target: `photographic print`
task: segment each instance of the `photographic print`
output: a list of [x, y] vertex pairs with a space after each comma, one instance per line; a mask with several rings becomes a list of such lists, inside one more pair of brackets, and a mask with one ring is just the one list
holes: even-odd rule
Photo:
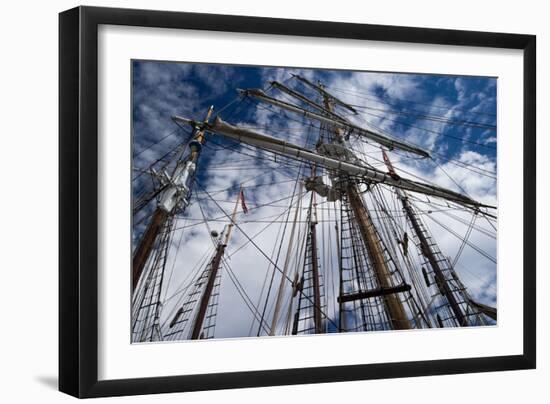
[[492, 326], [497, 325], [497, 77], [488, 77], [231, 65], [165, 61], [135, 60], [131, 62], [132, 97], [132, 198], [131, 339], [134, 344], [221, 338], [292, 336], [352, 332], [382, 332]]

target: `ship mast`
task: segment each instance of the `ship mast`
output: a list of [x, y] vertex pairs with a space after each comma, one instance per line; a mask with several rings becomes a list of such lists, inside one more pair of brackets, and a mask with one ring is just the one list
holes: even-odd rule
[[[354, 108], [331, 95], [321, 84], [314, 84], [298, 76], [294, 77], [320, 94], [323, 102], [314, 101], [306, 96], [277, 82], [271, 82], [272, 86], [300, 102], [296, 104], [269, 96], [261, 90], [254, 89], [240, 90], [241, 94], [320, 123], [320, 128], [328, 134], [328, 140], [321, 135], [314, 150], [296, 145], [289, 141], [267, 135], [246, 127], [235, 126], [225, 122], [218, 116], [213, 123], [174, 116], [172, 120], [190, 125], [199, 133], [209, 132], [302, 162], [310, 162], [312, 176], [305, 180], [305, 190], [312, 191], [306, 224], [305, 253], [298, 254], [303, 258], [301, 280], [297, 265], [294, 281], [287, 276], [291, 251], [295, 248], [294, 235], [299, 209], [294, 212], [294, 225], [289, 241], [286, 259], [274, 308], [269, 335], [275, 335], [285, 294], [284, 286], [288, 281], [292, 286], [292, 300], [300, 294], [292, 326], [292, 334], [328, 332], [323, 325], [324, 319], [331, 322], [339, 331], [394, 329], [399, 330], [433, 325], [429, 320], [440, 307], [431, 312], [428, 308], [435, 302], [444, 301], [445, 318], [436, 317], [441, 327], [444, 322], [453, 326], [475, 325], [472, 315], [480, 321], [480, 313], [496, 319], [496, 309], [476, 304], [468, 295], [449, 262], [440, 252], [408, 199], [408, 191], [444, 199], [477, 213], [484, 213], [479, 208], [491, 208], [464, 195], [436, 185], [398, 176], [384, 152], [384, 159], [388, 166], [388, 172], [376, 168], [356, 156], [348, 143], [349, 135], [373, 141], [390, 150], [395, 149], [429, 158], [429, 153], [413, 145], [361, 127], [338, 113], [336, 106], [357, 114]], [[412, 273], [405, 249], [403, 262], [399, 261], [396, 249], [388, 243], [392, 227], [383, 220], [366, 202], [363, 193], [368, 192], [376, 203], [385, 203], [383, 195], [378, 196], [377, 183], [393, 187], [416, 237], [418, 246], [433, 279], [422, 269], [427, 288], [435, 284], [438, 291], [429, 304], [416, 272]], [[336, 222], [340, 283], [338, 296], [339, 310], [335, 309], [339, 324], [334, 323], [323, 311], [324, 281], [319, 266], [317, 231], [317, 208], [315, 192], [330, 202], [339, 201], [340, 219]], [[220, 238], [207, 268], [195, 286], [197, 291], [186, 305], [198, 304], [197, 313], [191, 322], [190, 339], [201, 338], [221, 266], [234, 222], [239, 199], [243, 195], [239, 193], [232, 218], [224, 236]], [[293, 304], [291, 299], [284, 332], [290, 332]], [[171, 324], [183, 324], [188, 319], [178, 320], [179, 311]], [[322, 183], [324, 173], [331, 180], [331, 185]], [[409, 268], [409, 278], [402, 272], [402, 264]], [[181, 313], [187, 313], [192, 310], [182, 306]], [[367, 192], [360, 189], [360, 184], [367, 184]], [[302, 108], [305, 103], [316, 112]]]
[[[401, 202], [406, 215], [419, 241], [421, 253], [425, 256], [433, 270], [436, 284], [441, 294], [447, 299], [448, 303], [460, 326], [468, 326], [469, 324], [463, 312], [444, 275], [440, 264], [440, 260], [437, 259], [431, 243], [429, 243], [425, 233], [409, 202], [409, 200], [405, 192], [399, 189], [396, 189], [397, 196]], [[383, 149], [383, 158], [390, 175], [397, 176], [389, 158]]]
[[[422, 222], [414, 210], [405, 191], [396, 187], [395, 191], [398, 198], [402, 202], [403, 209], [419, 242], [421, 254], [425, 257], [432, 269], [436, 287], [444, 298], [445, 297], [456, 320], [459, 326], [472, 326], [472, 322], [468, 319], [468, 315], [475, 315], [481, 313], [485, 314], [489, 317], [496, 319], [496, 309], [485, 305], [480, 305], [469, 298], [453, 268], [449, 267], [448, 260], [441, 255], [434, 240], [429, 239], [429, 235]], [[390, 175], [398, 178], [398, 176], [389, 158], [384, 150], [382, 149], [383, 159]], [[458, 286], [453, 289], [449, 283], [449, 279], [445, 275], [445, 270], [452, 272], [451, 278], [457, 280]], [[424, 276], [428, 285], [429, 283], [428, 274], [424, 271]], [[466, 305], [467, 309], [466, 314], [460, 304]], [[457, 293], [460, 300], [457, 299]]]
[[[316, 235], [317, 217], [315, 192], [312, 192], [311, 199], [311, 207], [310, 234], [310, 250], [313, 282], [314, 300], [314, 321], [315, 333], [319, 334], [324, 332], [322, 325], [321, 298], [318, 259], [317, 234]], [[315, 165], [312, 169], [312, 175], [315, 176], [316, 170]]]
[[216, 248], [216, 252], [209, 265], [210, 269], [207, 282], [201, 297], [197, 314], [195, 318], [191, 334], [191, 339], [197, 339], [201, 338], [201, 333], [206, 314], [219, 270], [226, 248], [229, 242], [236, 217], [239, 201], [241, 200], [242, 192], [242, 186], [240, 187], [232, 214], [230, 223], [227, 227], [222, 240], [219, 241]]
[[[161, 194], [159, 202], [153, 214], [149, 224], [136, 248], [133, 258], [132, 283], [133, 290], [135, 290], [141, 277], [144, 267], [150, 256], [158, 236], [170, 215], [176, 207], [179, 207], [182, 201], [186, 200], [190, 193], [190, 185], [196, 168], [196, 164], [200, 155], [201, 147], [204, 142], [204, 130], [200, 128], [195, 128], [196, 133], [193, 139], [189, 144], [191, 152], [188, 158], [178, 162], [171, 177], [165, 173], [161, 178], [166, 183], [166, 187]], [[208, 122], [211, 116], [213, 109], [212, 105], [208, 111], [204, 122]]]
[[[344, 190], [347, 195], [355, 217], [359, 226], [361, 236], [365, 245], [380, 287], [379, 291], [373, 291], [372, 295], [382, 295], [390, 320], [393, 329], [407, 329], [411, 328], [404, 306], [397, 294], [402, 289], [393, 285], [392, 276], [383, 252], [380, 239], [377, 233], [370, 214], [367, 207], [358, 192], [356, 184], [348, 180]], [[323, 97], [324, 104], [327, 111], [333, 112], [333, 100], [330, 95], [322, 87], [311, 84], [314, 88], [318, 88]], [[339, 143], [345, 145], [345, 140], [340, 127], [333, 127], [334, 139], [333, 143]], [[366, 298], [365, 293], [359, 292], [355, 296], [351, 295], [346, 296], [347, 301]]]
[[[312, 190], [307, 216], [306, 243], [306, 249], [303, 258], [303, 271], [300, 280], [296, 286], [301, 292], [298, 298], [298, 303], [293, 323], [292, 334], [305, 333], [313, 332], [317, 334], [325, 333], [325, 327], [323, 326], [322, 297], [321, 289], [322, 289], [321, 275], [319, 269], [319, 262], [317, 238], [317, 232], [316, 228], [318, 223], [316, 196]], [[315, 177], [317, 169], [314, 163], [311, 170], [312, 177]], [[313, 319], [313, 325], [310, 324]]]

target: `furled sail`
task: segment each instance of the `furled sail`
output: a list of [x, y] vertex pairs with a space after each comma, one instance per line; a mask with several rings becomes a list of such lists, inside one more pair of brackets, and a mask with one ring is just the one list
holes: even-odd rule
[[[441, 198], [467, 206], [477, 208], [487, 206], [462, 194], [438, 186], [402, 178], [393, 177], [389, 174], [374, 168], [346, 162], [327, 157], [286, 141], [282, 140], [248, 129], [229, 124], [217, 117], [213, 124], [206, 124], [204, 129], [250, 145], [281, 153], [285, 155], [319, 164], [327, 168], [343, 172], [349, 175], [358, 177], [376, 183], [381, 183], [405, 190]], [[185, 118], [174, 116], [173, 120], [196, 126], [195, 122]]]

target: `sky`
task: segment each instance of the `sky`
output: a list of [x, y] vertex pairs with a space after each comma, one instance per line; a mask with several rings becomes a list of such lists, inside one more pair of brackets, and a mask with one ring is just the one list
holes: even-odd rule
[[[497, 147], [496, 115], [497, 78], [327, 70], [146, 61], [132, 61], [132, 104], [133, 168], [145, 169], [178, 144], [189, 139], [190, 129], [178, 127], [171, 119], [173, 114], [202, 121], [209, 106], [225, 121], [249, 127], [261, 132], [313, 149], [315, 137], [304, 118], [240, 97], [236, 89], [261, 88], [282, 100], [290, 101], [288, 97], [270, 88], [269, 82], [274, 80], [314, 97], [313, 93], [291, 75], [298, 74], [314, 82], [320, 81], [330, 93], [356, 108], [359, 114], [347, 117], [354, 123], [421, 147], [430, 152], [433, 160], [427, 161], [393, 152], [389, 154], [400, 174], [408, 178], [424, 180], [465, 194], [486, 204], [497, 206]], [[262, 308], [274, 265], [259, 253], [259, 248], [279, 264], [286, 253], [277, 251], [284, 228], [284, 220], [295, 183], [296, 167], [286, 162], [267, 161], [264, 153], [215, 135], [208, 135], [197, 169], [197, 184], [190, 206], [177, 219], [167, 268], [170, 281], [163, 294], [168, 300], [162, 312], [169, 313], [179, 296], [175, 294], [196, 266], [213, 248], [209, 230], [221, 231], [228, 221], [225, 215], [232, 210], [241, 182], [244, 186], [246, 202], [251, 211], [247, 216], [240, 210], [237, 218], [240, 228], [249, 235], [255, 235], [251, 244], [242, 231], [234, 231], [228, 250], [228, 264], [250, 300]], [[497, 265], [470, 246], [465, 246], [455, 267], [472, 296], [481, 303], [497, 305]], [[227, 274], [222, 275], [215, 337], [243, 337], [256, 332], [259, 324], [252, 325], [252, 314], [243, 309], [243, 299]], [[466, 234], [471, 215], [461, 212], [453, 212], [461, 221], [442, 214], [426, 215], [425, 222], [444, 254], [454, 260], [462, 243], [448, 228], [460, 236]], [[473, 231], [468, 240], [491, 257], [496, 257], [496, 240], [486, 235], [494, 231], [486, 220], [476, 218], [476, 225], [484, 231]], [[370, 164], [385, 171], [379, 148], [372, 144], [358, 146]], [[133, 197], [151, 186], [150, 176], [134, 171]], [[330, 270], [332, 264], [328, 253], [321, 260], [327, 284], [335, 281]], [[147, 221], [139, 215], [134, 218], [134, 244], [145, 227]], [[426, 197], [421, 197], [416, 205], [421, 209], [428, 209]], [[330, 232], [327, 215], [327, 224], [321, 224], [321, 231]], [[275, 272], [272, 283], [277, 286], [281, 277]], [[270, 293], [267, 319], [275, 292]]]

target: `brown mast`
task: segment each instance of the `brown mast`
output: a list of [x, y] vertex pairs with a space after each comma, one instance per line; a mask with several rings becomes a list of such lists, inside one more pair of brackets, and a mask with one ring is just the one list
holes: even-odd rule
[[[132, 281], [132, 290], [135, 290], [141, 276], [144, 267], [150, 255], [156, 240], [160, 231], [163, 227], [171, 213], [160, 206], [157, 206], [150, 222], [135, 251], [133, 258]], [[194, 164], [196, 163], [200, 154], [200, 147], [204, 142], [204, 129], [199, 129], [191, 143], [198, 143], [198, 147], [193, 147], [188, 160], [189, 161]], [[210, 107], [205, 118], [205, 122], [209, 121], [214, 107]]]
[[[393, 329], [410, 329], [411, 326], [403, 305], [397, 294], [402, 289], [393, 285], [391, 274], [382, 249], [380, 240], [369, 212], [358, 192], [356, 184], [349, 182], [344, 190], [347, 194], [364, 243], [373, 266], [380, 288], [380, 290], [375, 294], [383, 296], [384, 301]], [[330, 112], [333, 113], [333, 104], [329, 94], [323, 90], [324, 107]], [[336, 127], [334, 130], [336, 140], [340, 143], [344, 143], [344, 138], [341, 129]], [[363, 294], [358, 294], [357, 298], [364, 298]]]
[[230, 239], [231, 233], [235, 222], [238, 206], [242, 193], [242, 187], [241, 185], [231, 218], [231, 222], [228, 226], [224, 236], [224, 240], [219, 242], [217, 246], [216, 253], [210, 263], [210, 271], [206, 285], [200, 300], [199, 307], [194, 323], [191, 335], [191, 339], [199, 339], [200, 337], [206, 313], [212, 292], [214, 288], [215, 281], [218, 274], [221, 261], [222, 260], [228, 243]]
[[[390, 320], [394, 329], [410, 329], [410, 323], [407, 317], [404, 307], [397, 294], [397, 289], [393, 286], [390, 272], [383, 251], [381, 247], [381, 243], [368, 210], [359, 195], [356, 188], [355, 184], [349, 184], [346, 189], [353, 212], [359, 226], [361, 235], [372, 263], [378, 281], [383, 295], [384, 301], [389, 314]], [[393, 293], [385, 293], [384, 291], [391, 292], [393, 289]]]
[[[311, 251], [312, 269], [314, 300], [314, 319], [315, 333], [318, 334], [324, 333], [322, 325], [321, 299], [320, 294], [319, 269], [318, 266], [317, 243], [316, 233], [317, 217], [315, 196], [315, 192], [312, 191], [310, 213], [310, 233], [311, 241], [310, 245]], [[312, 176], [315, 177], [316, 168], [315, 165], [312, 169]]]
[[[421, 252], [426, 258], [430, 264], [433, 270], [437, 286], [441, 294], [446, 297], [453, 312], [458, 322], [462, 326], [469, 326], [468, 322], [455, 296], [450, 288], [441, 268], [439, 261], [436, 257], [431, 245], [428, 241], [416, 216], [409, 202], [407, 195], [401, 189], [396, 189], [397, 196], [401, 200], [403, 208], [419, 240], [421, 248]], [[383, 159], [391, 176], [397, 176], [393, 166], [389, 158], [384, 150], [382, 149]]]

